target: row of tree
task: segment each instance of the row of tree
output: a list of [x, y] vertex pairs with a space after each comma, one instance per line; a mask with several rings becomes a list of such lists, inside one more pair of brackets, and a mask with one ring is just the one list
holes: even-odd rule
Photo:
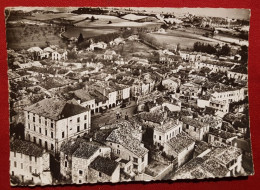
[[207, 53], [210, 54], [214, 54], [219, 56], [221, 55], [226, 56], [230, 55], [231, 51], [231, 49], [228, 45], [228, 44], [223, 45], [225, 46], [220, 47], [219, 44], [215, 45], [215, 46], [210, 44], [198, 42], [195, 42], [193, 48], [194, 51]]

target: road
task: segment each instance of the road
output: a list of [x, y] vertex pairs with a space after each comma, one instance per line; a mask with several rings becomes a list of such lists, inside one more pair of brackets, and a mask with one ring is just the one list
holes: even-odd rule
[[127, 113], [129, 118], [133, 116], [137, 106], [135, 101], [131, 101], [131, 102], [128, 106], [124, 108], [120, 108], [120, 106], [118, 106], [114, 108], [108, 110], [104, 113], [98, 113], [92, 116], [91, 119], [91, 127], [92, 131], [94, 129], [100, 128], [100, 126], [107, 124], [113, 123], [117, 120], [116, 113], [121, 113], [123, 119]]

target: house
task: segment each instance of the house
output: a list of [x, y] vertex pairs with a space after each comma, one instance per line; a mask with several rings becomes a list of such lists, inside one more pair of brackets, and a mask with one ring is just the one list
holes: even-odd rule
[[25, 139], [35, 143], [54, 153], [58, 153], [61, 145], [63, 141], [69, 138], [75, 138], [84, 134], [85, 133], [89, 133], [90, 129], [90, 124], [91, 116], [90, 109], [80, 106], [77, 102], [73, 101], [68, 101], [68, 102], [55, 98], [51, 98], [47, 99], [44, 99], [28, 107], [24, 108], [25, 124]]
[[222, 101], [220, 100], [210, 99], [209, 106], [209, 107], [214, 109], [217, 110], [216, 113], [216, 115], [220, 116], [218, 117], [223, 117], [225, 114], [229, 112], [229, 103], [223, 100]]
[[212, 72], [226, 72], [234, 68], [235, 64], [230, 62], [216, 61], [211, 60], [207, 60], [205, 61], [196, 61], [194, 67], [196, 69], [200, 69], [204, 67], [206, 67], [212, 70]]
[[43, 53], [41, 55], [41, 59], [45, 58], [45, 59], [49, 58], [52, 53], [53, 52], [55, 51], [51, 48], [49, 47], [47, 47], [43, 49]]
[[57, 50], [56, 50], [52, 52], [52, 60], [59, 61], [63, 60], [64, 61], [68, 59], [68, 57], [67, 59], [68, 54], [67, 50], [61, 49]]
[[[108, 147], [101, 146], [94, 143], [89, 143], [85, 142], [87, 143], [80, 143], [80, 145], [77, 149], [72, 155], [72, 169], [71, 173], [72, 179], [72, 183], [80, 184], [85, 183], [93, 182], [93, 177], [95, 176], [95, 172], [94, 172], [90, 169], [93, 167], [93, 163], [96, 167], [96, 160], [99, 156], [106, 157], [110, 157], [111, 149]], [[101, 163], [98, 164], [102, 165]]]
[[117, 55], [115, 51], [111, 50], [106, 50], [103, 56], [104, 59], [107, 60], [113, 60], [113, 58]]
[[120, 164], [117, 162], [107, 157], [103, 157], [99, 156], [90, 164], [89, 169], [89, 174], [88, 179], [90, 183], [95, 183], [102, 182], [100, 183], [109, 182], [113, 182], [111, 183], [119, 182], [120, 180]]
[[106, 49], [107, 48], [107, 44], [103, 42], [97, 42], [99, 43], [95, 43], [91, 44], [89, 48], [88, 49], [92, 51], [96, 48], [101, 49]]
[[125, 42], [123, 38], [120, 37], [115, 39], [114, 40], [109, 42], [109, 45], [112, 46], [118, 45], [121, 44], [125, 44]]
[[160, 124], [156, 123], [151, 123], [148, 125], [153, 127], [154, 134], [153, 132], [153, 141], [155, 145], [159, 145], [164, 146], [166, 142], [167, 142], [174, 137], [182, 132], [182, 122], [181, 122], [178, 120], [168, 119], [170, 120], [165, 120], [161, 123]]
[[162, 82], [162, 86], [166, 89], [170, 91], [176, 92], [177, 89], [180, 83], [180, 80], [175, 78], [166, 78], [168, 79], [163, 79]]
[[112, 149], [112, 155], [126, 160], [132, 161], [133, 165], [133, 171], [137, 173], [138, 172], [142, 172], [148, 164], [148, 151], [141, 142], [142, 135], [142, 131], [140, 128], [140, 126], [135, 123], [131, 123], [128, 121], [122, 121], [122, 122], [115, 124], [117, 128], [112, 131], [106, 138], [104, 143]]
[[139, 40], [139, 36], [137, 35], [132, 35], [127, 38], [129, 41], [138, 41]]
[[130, 87], [126, 85], [116, 83], [112, 82], [109, 82], [109, 86], [116, 90], [117, 97], [116, 98], [117, 106], [119, 102], [120, 103], [124, 101], [129, 101], [130, 97]]
[[47, 185], [52, 184], [52, 178], [50, 170], [50, 155], [41, 147], [31, 142], [22, 140], [20, 139], [14, 139], [13, 136], [10, 142], [10, 158], [9, 156], [10, 164], [10, 173], [11, 179], [15, 176], [19, 178], [21, 182], [31, 181], [35, 184]]
[[27, 50], [27, 51], [33, 55], [33, 59], [35, 60], [39, 60], [42, 56], [43, 52], [44, 53], [42, 49], [39, 47], [32, 47]]
[[184, 164], [190, 160], [192, 158], [194, 149], [195, 147], [195, 140], [192, 139], [187, 133], [183, 132], [181, 132], [171, 139], [165, 143], [164, 147], [163, 151], [164, 150], [166, 154], [178, 159], [178, 167], [182, 166]]
[[229, 79], [242, 80], [247, 81], [248, 79], [248, 74], [247, 67], [241, 66], [237, 66], [232, 69], [228, 71], [227, 70], [227, 75]]
[[209, 131], [209, 124], [202, 122], [197, 119], [187, 117], [183, 116], [181, 120], [182, 120], [183, 124], [183, 130], [187, 133], [193, 138], [197, 140], [201, 140], [205, 139], [207, 134]]
[[212, 150], [206, 149], [206, 150], [195, 158], [191, 160], [186, 164], [177, 170], [173, 178], [173, 180], [180, 179], [193, 179], [193, 178], [197, 179], [210, 178], [220, 177], [227, 176], [225, 177], [231, 176], [235, 176], [241, 172], [242, 164], [242, 154], [240, 149], [230, 146], [225, 147], [215, 148]]
[[197, 100], [201, 92], [201, 86], [197, 84], [192, 82], [188, 82], [188, 83], [181, 84], [180, 86], [180, 90], [179, 94], [180, 98], [185, 99], [188, 101], [189, 100]]
[[230, 145], [231, 145], [233, 140], [237, 138], [237, 136], [235, 134], [225, 131], [217, 129], [215, 129], [211, 127], [210, 128], [208, 135], [208, 143], [210, 144], [217, 141], [220, 142]]
[[95, 112], [96, 106], [96, 101], [94, 96], [91, 96], [92, 93], [89, 91], [87, 85], [85, 88], [74, 91], [74, 95], [79, 104], [82, 106], [90, 109], [92, 114], [96, 113]]

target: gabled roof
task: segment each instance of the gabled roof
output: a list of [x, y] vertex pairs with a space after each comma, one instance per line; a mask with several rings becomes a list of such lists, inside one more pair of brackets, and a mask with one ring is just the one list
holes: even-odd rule
[[34, 113], [41, 116], [55, 120], [57, 120], [69, 117], [83, 113], [89, 111], [89, 109], [81, 106], [75, 102], [69, 101], [71, 102], [66, 102], [66, 101], [55, 98], [51, 98], [47, 99], [44, 99], [38, 102], [37, 103], [25, 108], [24, 110], [29, 112]]
[[108, 158], [103, 157], [99, 156], [89, 165], [90, 168], [95, 169], [95, 170], [105, 174], [109, 176], [113, 176], [112, 175], [115, 171], [119, 164], [119, 163]]
[[189, 135], [184, 132], [179, 133], [176, 137], [175, 137], [169, 140], [167, 143], [171, 148], [171, 150], [172, 150], [178, 154], [180, 153], [191, 145], [194, 144], [195, 144], [195, 140], [192, 139]]
[[182, 116], [182, 122], [191, 126], [195, 127], [196, 128], [200, 128], [208, 126], [207, 125], [207, 124], [200, 121], [196, 119], [190, 118], [184, 116], [183, 118]]
[[73, 153], [73, 157], [81, 158], [83, 159], [87, 159], [91, 157], [95, 152], [99, 150], [100, 147], [96, 145], [87, 143], [81, 143], [79, 148]]
[[13, 139], [15, 140], [10, 140], [10, 151], [20, 153], [27, 155], [29, 155], [39, 157], [44, 153], [44, 149], [41, 147], [31, 142], [18, 139]]
[[133, 135], [137, 135], [140, 134], [139, 130], [134, 127], [129, 121], [124, 121], [118, 124], [118, 128], [112, 131], [106, 139], [106, 141], [116, 143], [121, 145], [128, 150], [139, 157], [143, 157], [144, 155], [148, 153], [148, 149], [147, 149], [144, 147], [142, 147], [141, 142]]

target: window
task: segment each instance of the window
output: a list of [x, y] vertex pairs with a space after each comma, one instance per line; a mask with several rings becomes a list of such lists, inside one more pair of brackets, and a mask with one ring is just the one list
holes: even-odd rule
[[80, 126], [77, 126], [77, 132], [81, 131], [80, 130]]
[[30, 124], [28, 124], [28, 129], [30, 129]]
[[87, 115], [84, 115], [84, 120], [87, 120]]
[[45, 128], [45, 134], [47, 137], [47, 130]]
[[135, 169], [139, 168], [138, 167], [138, 165], [134, 164], [133, 167]]
[[81, 179], [80, 181], [79, 179], [79, 183], [82, 183]]
[[17, 167], [17, 164], [15, 160], [14, 163], [14, 167]]
[[29, 166], [29, 171], [32, 172], [32, 166]]
[[37, 157], [35, 157], [35, 162], [37, 162]]
[[47, 127], [47, 120], [45, 120], [45, 124]]
[[161, 136], [159, 136], [159, 140], [161, 140]]
[[144, 157], [142, 157], [142, 162], [144, 162]]
[[117, 150], [117, 154], [120, 154], [120, 150], [118, 148]]
[[77, 120], [77, 122], [80, 122], [80, 117], [78, 117]]
[[40, 146], [42, 146], [42, 140], [40, 138], [39, 141]]
[[41, 128], [39, 128], [39, 133], [41, 133]]
[[36, 137], [33, 137], [33, 140], [35, 144], [36, 142]]
[[33, 122], [35, 122], [35, 115], [33, 115]]
[[14, 171], [12, 171], [12, 176], [14, 176]]
[[36, 128], [34, 124], [34, 131], [36, 131]]
[[99, 173], [99, 177], [102, 177], [102, 173], [100, 171]]
[[54, 148], [54, 145], [52, 143], [51, 145], [51, 149], [53, 152]]
[[22, 152], [21, 154], [21, 158], [23, 158]]
[[54, 123], [51, 123], [51, 128], [55, 127], [54, 126]]
[[28, 114], [28, 120], [30, 117], [29, 112]]
[[14, 157], [16, 157], [16, 152], [14, 152]]
[[21, 169], [23, 169], [23, 163], [21, 163]]
[[64, 138], [65, 134], [66, 133], [62, 132], [62, 138]]
[[82, 170], [79, 170], [79, 175], [82, 176], [83, 172]]
[[67, 166], [67, 162], [66, 160], [64, 165], [65, 165], [66, 168]]
[[87, 124], [85, 122], [84, 127], [84, 129], [87, 129]]
[[137, 163], [138, 162], [138, 158], [134, 157], [133, 158], [133, 162]]
[[41, 118], [39, 116], [39, 123], [41, 123]]
[[155, 140], [156, 139], [156, 135], [154, 135]]
[[53, 132], [51, 132], [51, 138], [53, 138]]
[[32, 161], [32, 156], [29, 156], [29, 160]]

